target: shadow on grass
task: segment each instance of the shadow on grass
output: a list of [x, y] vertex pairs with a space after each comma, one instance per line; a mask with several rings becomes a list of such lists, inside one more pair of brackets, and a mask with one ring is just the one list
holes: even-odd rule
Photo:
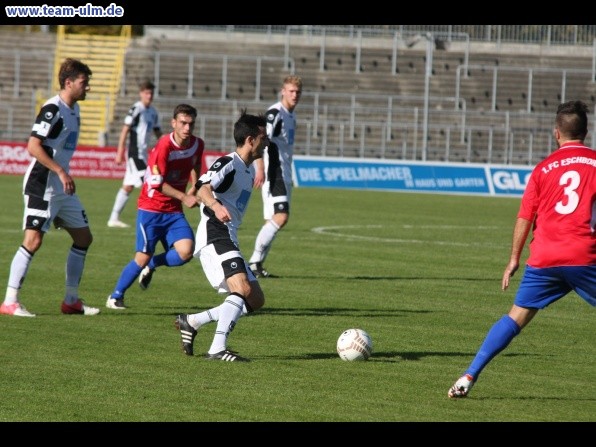
[[[313, 308], [276, 308], [266, 307], [247, 315], [241, 318], [253, 318], [265, 315], [317, 316], [357, 316], [376, 317], [399, 316], [405, 314], [428, 314], [436, 311], [426, 310], [398, 309], [360, 309], [331, 307]], [[177, 314], [184, 313], [188, 314], [206, 310], [205, 307], [194, 307], [182, 309], [171, 306], [155, 306], [151, 309], [162, 311], [157, 312], [144, 310], [142, 311], [137, 311], [132, 307], [124, 311], [115, 311], [111, 314], [135, 316], [142, 315], [165, 316], [175, 318]]]
[[[426, 357], [472, 357], [476, 353], [472, 352], [467, 353], [463, 352], [411, 351], [383, 351], [377, 352], [375, 351], [367, 361], [370, 362], [387, 362], [410, 361], [416, 361], [424, 359]], [[338, 355], [334, 352], [325, 352], [323, 353], [310, 353], [299, 355], [262, 357], [265, 358], [274, 358], [284, 360], [314, 360], [339, 359]], [[502, 356], [515, 357], [525, 357], [532, 356], [535, 354], [527, 354], [509, 353]]]
[[421, 276], [417, 277], [397, 276], [381, 276], [377, 277], [369, 276], [357, 276], [353, 277], [347, 277], [344, 279], [351, 280], [364, 280], [368, 281], [383, 280], [422, 280], [426, 281], [430, 280], [443, 281], [462, 281], [485, 282], [489, 282], [491, 283], [495, 281], [495, 278], [473, 278], [451, 277], [427, 277]]
[[311, 316], [318, 316], [341, 315], [349, 316], [358, 315], [364, 315], [368, 317], [376, 317], [397, 316], [401, 314], [411, 313], [416, 314], [425, 314], [430, 313], [433, 311], [423, 310], [397, 309], [362, 309], [344, 308], [332, 307], [310, 308], [270, 308], [265, 307], [256, 312], [254, 316], [271, 314], [278, 315]]
[[328, 276], [330, 275], [322, 276], [287, 275], [285, 276], [271, 275], [270, 277], [264, 278], [258, 278], [260, 283], [268, 281], [271, 279], [275, 280], [280, 279], [313, 280], [324, 280], [337, 281], [338, 279], [345, 280], [372, 281], [377, 281], [390, 280], [388, 281], [401, 280], [446, 281], [459, 281], [482, 282], [493, 282], [500, 279], [500, 277], [490, 278], [481, 278], [443, 277], [413, 276]]

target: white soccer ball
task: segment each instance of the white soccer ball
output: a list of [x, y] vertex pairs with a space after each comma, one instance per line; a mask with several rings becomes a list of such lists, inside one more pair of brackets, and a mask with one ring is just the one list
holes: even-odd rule
[[353, 328], [344, 331], [337, 341], [337, 352], [342, 360], [347, 361], [362, 361], [366, 360], [371, 356], [373, 348], [372, 339], [366, 331], [357, 328]]

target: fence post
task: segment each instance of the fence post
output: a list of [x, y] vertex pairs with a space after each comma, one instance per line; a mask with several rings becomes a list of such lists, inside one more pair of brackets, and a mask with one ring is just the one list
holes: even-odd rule
[[320, 54], [320, 58], [319, 69], [321, 72], [325, 71], [325, 44], [326, 38], [325, 29], [323, 29], [322, 32], [321, 41]]

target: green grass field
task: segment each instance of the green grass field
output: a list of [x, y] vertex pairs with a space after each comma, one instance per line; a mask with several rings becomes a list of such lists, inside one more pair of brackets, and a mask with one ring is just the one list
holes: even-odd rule
[[[509, 255], [511, 233], [520, 199], [341, 190], [295, 189], [290, 223], [278, 236], [265, 267], [280, 277], [260, 280], [267, 298], [264, 309], [240, 320], [229, 338], [230, 347], [253, 361], [249, 363], [210, 362], [202, 359], [211, 342], [215, 324], [202, 327], [195, 341], [195, 357], [184, 356], [173, 322], [176, 314], [209, 309], [223, 300], [210, 287], [196, 259], [181, 267], [158, 269], [147, 292], [133, 284], [127, 295], [128, 311], [105, 309], [105, 300], [134, 251], [135, 229], [112, 229], [105, 226], [120, 181], [79, 179], [77, 184], [95, 239], [87, 258], [80, 294], [88, 304], [102, 308], [100, 316], [65, 316], [59, 312], [64, 289], [64, 266], [70, 239], [64, 231], [50, 230], [32, 264], [20, 294], [22, 302], [37, 318], [0, 317], [0, 422], [176, 422], [494, 422], [498, 421], [591, 422], [596, 421], [596, 341], [593, 309], [573, 293], [542, 312], [485, 370], [467, 399], [449, 400], [446, 392], [468, 365], [491, 325], [509, 310], [521, 275], [517, 274], [509, 291], [500, 291], [501, 275]], [[0, 277], [5, 288], [12, 257], [22, 240], [21, 224], [23, 207], [20, 176], [0, 176], [0, 196], [4, 211], [0, 216]], [[364, 328], [374, 340], [374, 355], [366, 362], [343, 362], [334, 349], [341, 331], [351, 327]], [[241, 248], [248, 257], [262, 220], [260, 194], [255, 192], [240, 233]], [[121, 219], [133, 224], [136, 211], [136, 190]], [[198, 222], [198, 210], [186, 213], [193, 228]]]

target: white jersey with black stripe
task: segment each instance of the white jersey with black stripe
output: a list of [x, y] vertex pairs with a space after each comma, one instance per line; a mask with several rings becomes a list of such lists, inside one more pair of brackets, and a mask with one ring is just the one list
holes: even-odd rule
[[[42, 142], [42, 146], [48, 155], [68, 173], [70, 161], [77, 147], [80, 124], [80, 109], [77, 102], [71, 109], [57, 94], [45, 102], [37, 116], [30, 135], [39, 138]], [[24, 176], [23, 191], [26, 195], [41, 197], [48, 201], [53, 195], [64, 194], [63, 186], [58, 175], [48, 169], [34, 158], [31, 162]]]
[[[272, 150], [268, 147], [265, 151], [263, 156], [265, 170], [268, 174], [268, 181], [271, 181], [272, 171], [278, 170], [285, 183], [292, 184], [292, 166], [294, 145], [296, 126], [296, 118], [294, 112], [290, 112], [283, 106], [281, 102], [277, 102], [270, 107], [266, 113], [266, 126], [267, 134], [270, 140], [270, 146], [275, 146], [278, 150]], [[279, 176], [274, 181], [283, 181]]]
[[231, 221], [225, 224], [219, 221], [211, 209], [201, 203], [201, 219], [197, 228], [196, 241], [197, 248], [201, 248], [216, 241], [229, 238], [238, 246], [237, 232], [247, 208], [252, 193], [255, 174], [255, 169], [252, 163], [248, 166], [237, 153], [233, 152], [217, 159], [211, 166], [198, 180], [203, 184], [210, 183], [216, 199], [226, 208], [232, 217]]
[[160, 130], [159, 116], [157, 110], [152, 106], [146, 107], [141, 101], [137, 101], [129, 110], [124, 120], [124, 124], [130, 127], [131, 131], [129, 135], [128, 158], [140, 159], [147, 162], [148, 156], [147, 156], [150, 139], [153, 131]]

